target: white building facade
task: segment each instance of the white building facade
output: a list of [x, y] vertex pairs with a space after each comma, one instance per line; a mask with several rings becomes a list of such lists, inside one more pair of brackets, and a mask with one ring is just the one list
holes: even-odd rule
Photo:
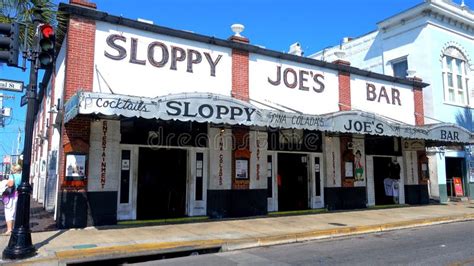
[[429, 85], [415, 78], [405, 79], [375, 73], [349, 66], [346, 61], [336, 60], [332, 63], [264, 49], [250, 44], [247, 38], [235, 35], [225, 40], [162, 27], [108, 14], [97, 10], [93, 3], [71, 0], [72, 4], [60, 4], [60, 11], [70, 14], [64, 38], [60, 40], [55, 69], [46, 73], [35, 127], [34, 162], [40, 169], [33, 173], [34, 197], [53, 210], [59, 227], [64, 228], [111, 224], [121, 220], [143, 220], [189, 216], [207, 216], [213, 218], [265, 215], [269, 212], [325, 208], [332, 209], [352, 209], [385, 204], [428, 203], [426, 143], [457, 144], [470, 142], [471, 134], [462, 127], [446, 123], [425, 125], [423, 113], [423, 88]]
[[[474, 55], [474, 12], [463, 3], [458, 4], [448, 0], [427, 0], [412, 8], [394, 15], [378, 23], [376, 30], [358, 38], [343, 38], [341, 44], [314, 54], [309, 57], [321, 60], [331, 61], [337, 59], [336, 55], [341, 55], [354, 66], [367, 70], [398, 77], [417, 77], [430, 84], [423, 91], [425, 124], [444, 122], [456, 124], [473, 131], [472, 109], [474, 105], [474, 63], [471, 59]], [[472, 146], [443, 145], [437, 147], [427, 148], [429, 160], [430, 197], [444, 203], [449, 197], [474, 196], [474, 167]], [[364, 111], [366, 106], [352, 106]], [[462, 192], [458, 188], [461, 180]]]

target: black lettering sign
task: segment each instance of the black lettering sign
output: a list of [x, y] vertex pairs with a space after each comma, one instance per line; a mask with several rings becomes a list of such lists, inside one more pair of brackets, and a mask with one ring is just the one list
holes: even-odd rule
[[267, 77], [267, 81], [273, 86], [277, 86], [281, 84], [283, 79], [283, 84], [288, 88], [295, 89], [297, 86], [299, 90], [306, 91], [310, 91], [310, 85], [314, 92], [319, 93], [323, 92], [325, 88], [324, 79], [324, 75], [317, 73], [313, 73], [313, 71], [301, 70], [296, 70], [290, 67], [282, 69], [282, 66], [276, 66], [276, 74], [274, 79]]
[[379, 90], [378, 91], [375, 85], [370, 83], [366, 83], [366, 97], [367, 101], [376, 101], [380, 103], [381, 101], [387, 104], [397, 105], [401, 106], [400, 93], [399, 89], [393, 88], [389, 89], [390, 91], [390, 96], [389, 94], [384, 86], [381, 86]]
[[166, 103], [166, 111], [167, 115], [172, 116], [195, 117], [200, 117], [208, 119], [215, 119], [217, 120], [227, 118], [233, 120], [241, 120], [242, 118], [248, 121], [252, 121], [252, 116], [257, 109], [252, 108], [237, 106], [230, 106], [218, 105], [204, 104], [194, 105], [190, 102], [186, 101], [181, 102], [179, 101], [170, 101]]
[[317, 127], [324, 126], [324, 119], [319, 117], [310, 117], [299, 115], [295, 116], [293, 116], [291, 120], [291, 124], [296, 125], [308, 127]]
[[270, 123], [273, 124], [285, 124], [287, 118], [285, 114], [280, 114], [272, 113], [270, 117]]
[[383, 124], [381, 123], [377, 123], [374, 121], [363, 121], [365, 122], [359, 121], [355, 121], [351, 119], [349, 119], [346, 124], [343, 125], [344, 129], [348, 131], [354, 131], [362, 133], [366, 133], [370, 134], [371, 133], [382, 134], [384, 131]]
[[144, 102], [140, 100], [134, 102], [129, 99], [124, 100], [119, 98], [120, 99], [105, 99], [101, 97], [97, 98], [95, 102], [97, 107], [104, 108], [118, 109], [134, 111], [145, 112], [149, 112]]
[[[167, 46], [163, 43], [159, 42], [153, 42], [149, 44], [148, 48], [147, 57], [148, 55], [148, 60], [150, 63], [152, 65], [159, 68], [165, 66], [169, 59], [169, 55]], [[161, 51], [161, 59], [160, 61], [156, 61], [155, 54], [155, 47], [159, 47]]]
[[[158, 68], [162, 68], [168, 65], [170, 70], [178, 71], [184, 68], [179, 68], [180, 62], [185, 62], [186, 68], [185, 66], [185, 71], [189, 73], [194, 73], [194, 68], [201, 65], [204, 61], [202, 57], [206, 58], [206, 61], [209, 68], [209, 75], [215, 77], [216, 75], [216, 68], [222, 57], [222, 54], [212, 55], [207, 52], [202, 52], [191, 49], [187, 49], [177, 46], [168, 46], [161, 42], [156, 41], [150, 42], [146, 48], [147, 55], [146, 59], [138, 58], [138, 52], [141, 47], [142, 42], [137, 38], [130, 38], [130, 55], [129, 62], [133, 64], [144, 65], [148, 63], [153, 66]], [[107, 46], [115, 51], [111, 53], [106, 50], [104, 51], [104, 55], [108, 58], [114, 60], [124, 60], [128, 55], [125, 45], [127, 42], [127, 37], [116, 34], [110, 34], [106, 40]]]
[[146, 65], [146, 60], [143, 60], [137, 59], [137, 51], [138, 39], [136, 38], [131, 38], [131, 52], [130, 61], [128, 62], [141, 65]]
[[127, 51], [124, 47], [117, 44], [117, 41], [121, 41], [125, 43], [127, 39], [123, 36], [115, 34], [114, 34], [107, 36], [106, 43], [119, 54], [113, 55], [105, 51], [104, 54], [107, 57], [114, 60], [121, 60], [125, 59], [127, 55]]
[[449, 140], [453, 141], [455, 140], [459, 141], [459, 132], [454, 131], [450, 131], [442, 130], [441, 129], [440, 138], [444, 140]]

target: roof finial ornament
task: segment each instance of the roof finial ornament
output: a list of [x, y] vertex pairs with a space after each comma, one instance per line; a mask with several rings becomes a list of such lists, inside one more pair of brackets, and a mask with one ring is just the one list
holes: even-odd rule
[[234, 36], [238, 37], [242, 37], [243, 36], [239, 34], [245, 29], [244, 25], [240, 24], [234, 24], [230, 26], [232, 27], [231, 28], [234, 33]]

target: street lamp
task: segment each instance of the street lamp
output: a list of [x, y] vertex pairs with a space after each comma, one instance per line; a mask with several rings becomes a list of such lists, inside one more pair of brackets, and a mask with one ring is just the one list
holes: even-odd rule
[[[34, 48], [31, 54], [30, 62], [30, 75], [28, 88], [26, 93], [27, 103], [27, 111], [25, 125], [25, 135], [23, 161], [23, 167], [21, 185], [17, 188], [18, 194], [18, 198], [16, 210], [15, 224], [7, 247], [3, 250], [3, 259], [22, 259], [31, 257], [36, 254], [36, 249], [32, 243], [30, 225], [30, 197], [32, 190], [29, 180], [32, 148], [33, 131], [36, 105], [36, 97], [38, 70], [38, 64], [39, 38], [43, 36], [35, 36], [34, 44]], [[36, 11], [34, 19], [34, 30], [37, 32], [41, 24], [40, 15]], [[44, 68], [44, 65], [39, 66]]]

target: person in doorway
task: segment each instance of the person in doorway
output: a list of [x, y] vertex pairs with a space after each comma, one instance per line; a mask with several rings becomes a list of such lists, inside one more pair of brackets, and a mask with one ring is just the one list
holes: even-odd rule
[[13, 229], [14, 222], [16, 213], [16, 207], [18, 198], [18, 194], [17, 189], [21, 182], [21, 175], [22, 169], [20, 165], [14, 165], [12, 168], [12, 173], [9, 177], [7, 184], [8, 187], [11, 188], [8, 193], [4, 194], [3, 195], [4, 210], [7, 229], [3, 235], [10, 235]]

